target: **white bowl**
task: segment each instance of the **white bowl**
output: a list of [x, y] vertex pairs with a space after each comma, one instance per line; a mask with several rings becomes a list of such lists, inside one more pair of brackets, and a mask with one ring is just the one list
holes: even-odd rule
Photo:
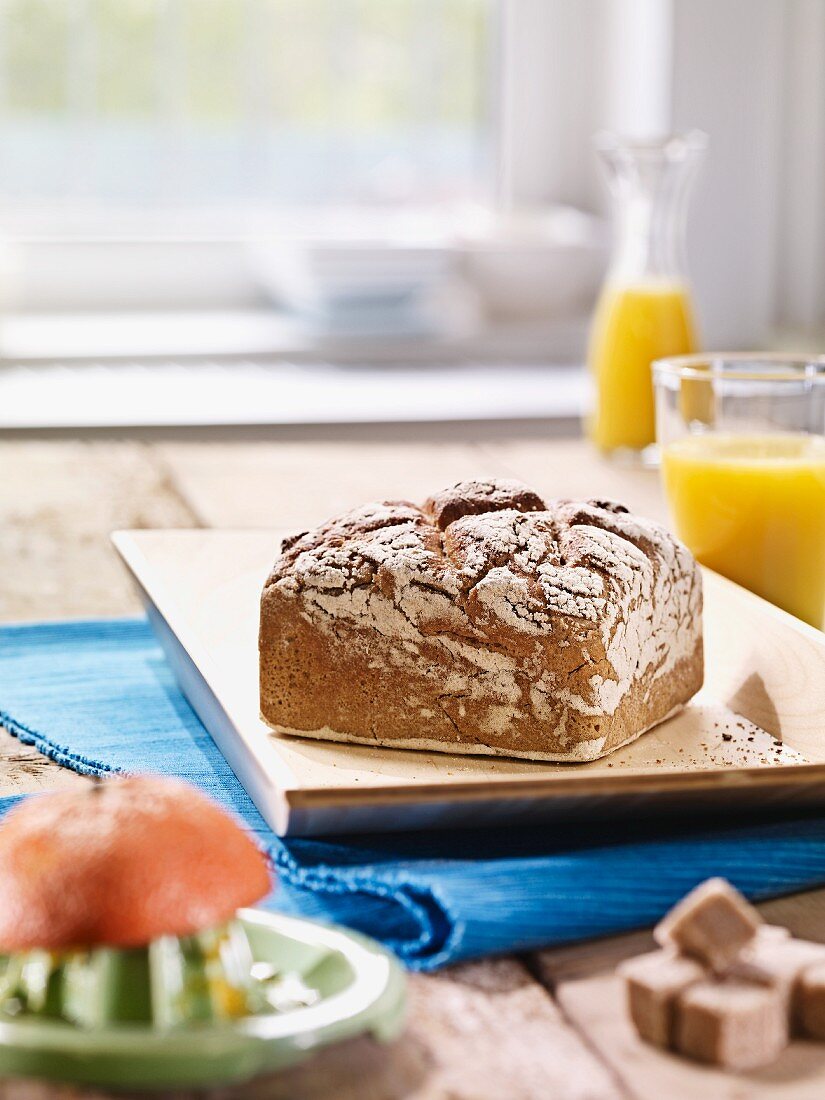
[[607, 234], [604, 224], [597, 218], [569, 208], [557, 208], [547, 211], [483, 219], [463, 234], [459, 241], [461, 269], [480, 294], [487, 314], [494, 320], [536, 320], [586, 312], [592, 305], [606, 267], [608, 252]]

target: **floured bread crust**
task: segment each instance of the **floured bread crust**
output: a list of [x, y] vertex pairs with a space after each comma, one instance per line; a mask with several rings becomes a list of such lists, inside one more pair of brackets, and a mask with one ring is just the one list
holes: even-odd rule
[[631, 740], [685, 703], [702, 684], [701, 580], [692, 555], [658, 524], [631, 516], [621, 505], [602, 501], [547, 503], [517, 481], [463, 482], [430, 498], [422, 507], [402, 501], [366, 505], [286, 542], [262, 595], [260, 634], [261, 711], [265, 721], [282, 732], [379, 745], [506, 755], [539, 760], [582, 761], [596, 759]]

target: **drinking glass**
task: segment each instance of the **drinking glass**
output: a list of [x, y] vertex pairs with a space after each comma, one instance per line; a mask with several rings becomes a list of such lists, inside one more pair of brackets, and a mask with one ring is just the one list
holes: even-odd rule
[[676, 532], [701, 562], [819, 629], [825, 629], [825, 357], [740, 353], [713, 353], [660, 359], [653, 364], [656, 399], [656, 422], [665, 491]]

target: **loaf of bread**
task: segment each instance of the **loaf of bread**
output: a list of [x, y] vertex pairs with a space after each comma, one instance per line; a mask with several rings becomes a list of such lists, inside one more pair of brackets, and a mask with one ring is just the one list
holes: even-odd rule
[[545, 501], [518, 481], [497, 480], [462, 482], [433, 496], [421, 507], [402, 501], [373, 503], [332, 520], [315, 530], [287, 539], [263, 590], [260, 625], [260, 693], [262, 718], [279, 732], [380, 746], [508, 756], [544, 761], [590, 761], [613, 751], [678, 710], [703, 684], [700, 574], [692, 555], [660, 525], [630, 515], [625, 507], [608, 501]]

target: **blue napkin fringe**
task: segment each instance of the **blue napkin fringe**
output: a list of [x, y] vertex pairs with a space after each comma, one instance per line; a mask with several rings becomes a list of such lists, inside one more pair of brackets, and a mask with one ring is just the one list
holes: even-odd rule
[[58, 764], [82, 775], [99, 778], [114, 774], [122, 774], [122, 769], [106, 765], [90, 759], [72, 751], [66, 747], [55, 744], [42, 734], [19, 722], [0, 708], [0, 725], [23, 744], [36, 748], [39, 753]]

